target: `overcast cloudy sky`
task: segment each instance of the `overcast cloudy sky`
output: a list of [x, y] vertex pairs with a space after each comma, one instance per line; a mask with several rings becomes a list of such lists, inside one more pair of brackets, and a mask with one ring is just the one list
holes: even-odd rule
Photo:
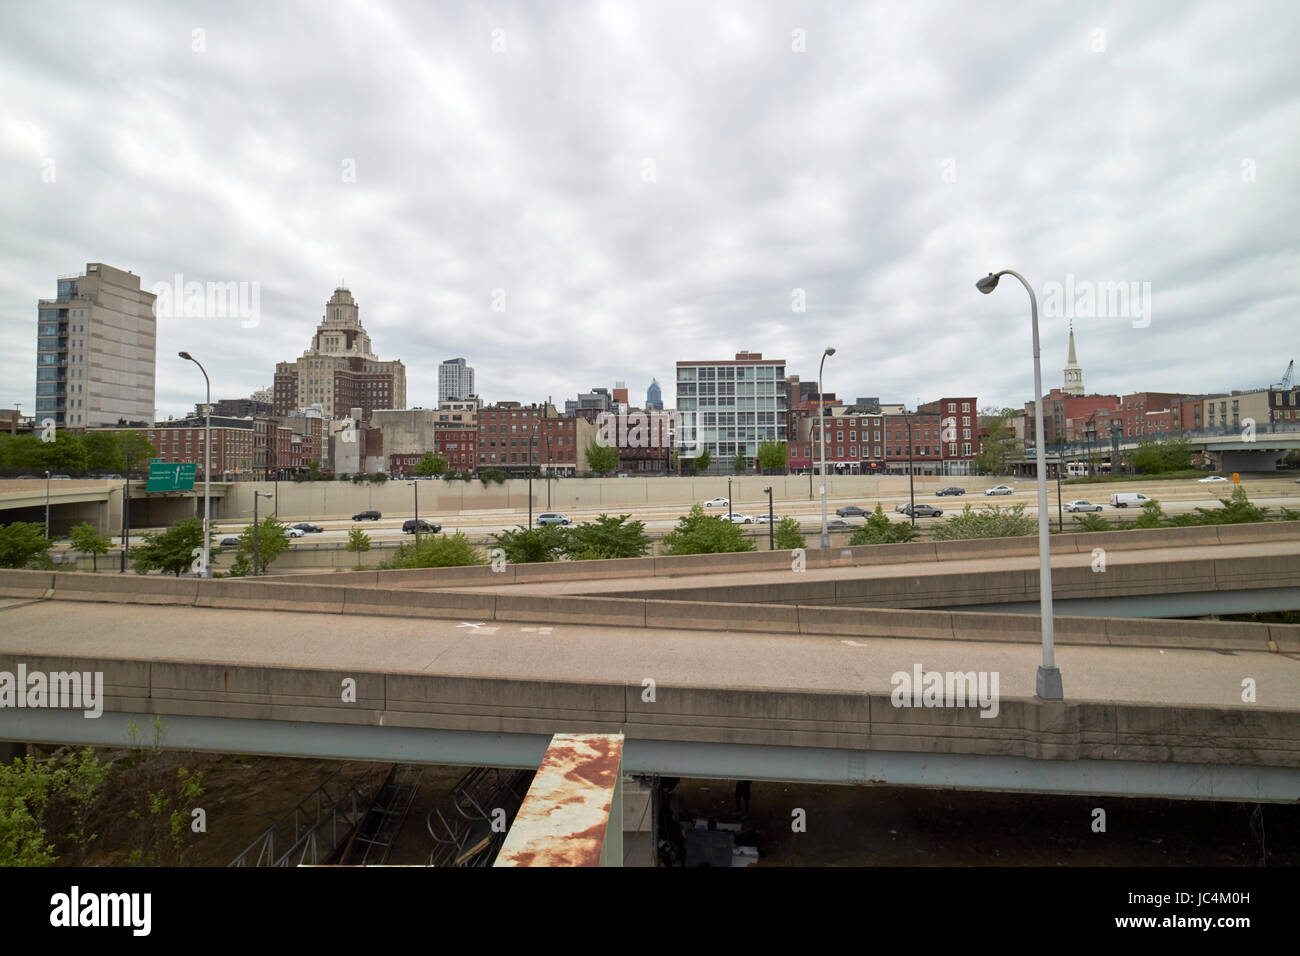
[[[174, 357], [186, 348], [208, 365], [217, 399], [271, 384], [275, 363], [301, 354], [335, 285], [347, 281], [379, 356], [406, 362], [410, 406], [436, 403], [438, 361], [465, 355], [487, 400], [556, 400], [623, 379], [639, 402], [652, 375], [672, 402], [675, 360], [728, 358], [739, 348], [787, 359], [790, 371], [811, 379], [828, 344], [827, 390], [904, 402], [975, 393], [983, 405], [1020, 404], [1033, 395], [1028, 298], [1015, 282], [982, 297], [973, 282], [989, 270], [1016, 268], [1045, 296], [1051, 283], [1149, 282], [1149, 311], [1076, 317], [1079, 356], [1089, 391], [1203, 391], [1274, 383], [1300, 348], [1300, 8], [1294, 3], [736, 3], [706, 2], [270, 3], [6, 3], [0, 10], [0, 404], [33, 407], [37, 298], [54, 295], [56, 277], [98, 260], [158, 281], [259, 282], [261, 318], [169, 318], [159, 322], [157, 407], [179, 415], [203, 396], [194, 368]], [[1060, 385], [1068, 324], [1058, 301], [1043, 308], [1044, 386]]]

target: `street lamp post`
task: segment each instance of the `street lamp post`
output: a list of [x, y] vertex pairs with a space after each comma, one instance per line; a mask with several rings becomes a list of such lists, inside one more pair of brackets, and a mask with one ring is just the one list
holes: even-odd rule
[[764, 489], [769, 498], [769, 550], [774, 550], [774, 529], [773, 522], [774, 518], [773, 497], [773, 490], [770, 486]]
[[[259, 498], [264, 497], [271, 499], [274, 495], [258, 492], [254, 490], [253, 554], [253, 575], [256, 576], [260, 574], [260, 557], [259, 534], [258, 503]], [[205, 548], [205, 571], [206, 569], [206, 550]]]
[[51, 474], [49, 470], [45, 470], [46, 483], [45, 506], [44, 536], [48, 542], [50, 535], [50, 486]]
[[418, 490], [419, 484], [417, 479], [409, 483], [414, 491], [414, 530], [416, 551], [418, 552], [419, 545], [420, 523], [418, 507]]
[[909, 509], [912, 527], [916, 526], [914, 485], [914, 472], [912, 438], [911, 415], [904, 407], [904, 413], [907, 430], [910, 505]]
[[541, 422], [540, 418], [535, 422], [530, 436], [529, 447], [528, 490], [528, 526], [531, 531], [533, 525], [532, 488], [532, 482], [534, 467], [534, 448], [537, 429]]
[[732, 479], [729, 475], [727, 479], [728, 485], [727, 506], [729, 515], [735, 512], [734, 511], [732, 496]]
[[1061, 674], [1054, 661], [1054, 627], [1050, 551], [1050, 519], [1047, 512], [1046, 459], [1044, 429], [1039, 336], [1036, 299], [1033, 289], [1021, 275], [1011, 270], [1004, 270], [996, 274], [991, 273], [976, 284], [981, 293], [988, 294], [995, 289], [1001, 275], [1010, 275], [1020, 281], [1030, 296], [1034, 370], [1035, 426], [1040, 576], [1040, 603], [1042, 650], [1042, 660], [1036, 675], [1036, 694], [1042, 700], [1064, 700]]
[[823, 549], [829, 549], [829, 537], [827, 517], [827, 503], [824, 412], [825, 402], [822, 382], [824, 365], [826, 357], [834, 355], [837, 350], [833, 347], [827, 347], [824, 352], [819, 364], [818, 383], [819, 429], [821, 466], [820, 470], [821, 474], [821, 527], [820, 544]]
[[211, 445], [211, 396], [210, 379], [203, 366], [186, 351], [182, 351], [177, 354], [182, 359], [194, 362], [204, 375], [206, 388], [205, 416], [204, 467], [204, 508], [202, 554], [203, 564], [202, 577], [210, 578], [212, 574], [210, 563], [210, 478], [212, 450]]

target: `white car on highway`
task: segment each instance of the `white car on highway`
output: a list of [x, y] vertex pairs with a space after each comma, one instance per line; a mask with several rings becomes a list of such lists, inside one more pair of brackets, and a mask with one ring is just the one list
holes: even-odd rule
[[707, 508], [712, 507], [730, 507], [730, 503], [728, 499], [724, 497], [717, 497], [703, 502], [703, 506]]
[[285, 528], [286, 535], [291, 538], [296, 538], [305, 536], [306, 532], [301, 529], [293, 527]]
[[1095, 504], [1085, 500], [1075, 500], [1068, 503], [1064, 506], [1064, 510], [1071, 513], [1080, 512], [1101, 512], [1104, 508], [1099, 504]]
[[1204, 483], [1225, 482], [1229, 481], [1226, 477], [1216, 475], [1210, 476], [1198, 480], [1198, 483]]
[[1008, 495], [1013, 493], [1014, 489], [1012, 487], [1001, 484], [988, 489], [984, 491], [984, 495]]
[[736, 513], [729, 513], [722, 516], [723, 520], [728, 520], [735, 524], [748, 524], [753, 523], [754, 519], [752, 516]]

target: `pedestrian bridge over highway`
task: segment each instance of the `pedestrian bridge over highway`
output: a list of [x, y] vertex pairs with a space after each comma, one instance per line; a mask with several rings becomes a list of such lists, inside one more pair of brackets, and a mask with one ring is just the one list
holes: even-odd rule
[[[534, 768], [554, 733], [623, 733], [628, 773], [1288, 802], [1300, 795], [1300, 626], [1062, 616], [1055, 626], [1067, 700], [1047, 703], [1034, 697], [1038, 625], [1032, 616], [854, 605], [814, 605], [629, 596], [632, 581], [661, 580], [675, 588], [707, 586], [714, 575], [769, 575], [780, 552], [571, 564], [281, 577], [275, 581], [170, 579], [154, 576], [0, 571], [0, 671], [100, 671], [105, 679], [102, 718], [67, 709], [0, 707], [0, 739], [80, 743], [124, 743], [128, 724], [162, 714], [169, 746], [226, 751]], [[941, 694], [930, 701], [899, 695], [899, 673], [996, 677], [996, 708]], [[878, 548], [807, 554], [806, 576], [856, 569], [862, 581], [897, 564]], [[1235, 528], [1217, 545], [1167, 537], [1168, 551], [1206, 549], [1226, 582], [1234, 562], [1252, 560], [1240, 548], [1295, 544], [1294, 538], [1234, 539]], [[953, 561], [1002, 562], [1012, 542], [965, 542], [965, 557], [935, 549], [929, 563], [942, 574]], [[1075, 537], [1108, 540], [1107, 553], [1150, 551], [1160, 544], [1110, 533]], [[1093, 542], [1061, 537], [1061, 555], [1091, 555]], [[616, 597], [598, 591], [610, 581], [621, 585]]]

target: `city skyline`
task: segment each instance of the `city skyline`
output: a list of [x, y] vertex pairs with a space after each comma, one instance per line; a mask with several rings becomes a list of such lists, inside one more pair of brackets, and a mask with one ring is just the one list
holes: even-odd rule
[[[0, 81], [0, 169], [17, 187], [0, 199], [9, 234], [0, 286], [0, 371], [10, 392], [0, 403], [32, 407], [35, 300], [53, 295], [55, 278], [98, 260], [139, 274], [146, 289], [175, 280], [257, 285], [259, 317], [179, 316], [159, 319], [156, 405], [162, 417], [191, 409], [201, 386], [177, 350], [202, 357], [220, 397], [239, 397], [271, 383], [274, 358], [296, 354], [319, 318], [319, 302], [344, 279], [366, 310], [367, 330], [410, 370], [408, 405], [435, 405], [438, 364], [449, 355], [468, 355], [490, 400], [560, 400], [597, 382], [667, 380], [677, 359], [753, 350], [785, 357], [793, 374], [810, 375], [824, 346], [840, 350], [826, 368], [827, 391], [886, 395], [908, 402], [944, 390], [1016, 408], [1033, 394], [1027, 306], [1021, 293], [981, 298], [972, 283], [987, 271], [1015, 267], [1039, 291], [1045, 384], [1057, 380], [1072, 317], [1090, 392], [1231, 390], [1275, 382], [1297, 348], [1294, 223], [1300, 206], [1288, 172], [1300, 165], [1300, 72], [1290, 51], [1298, 18], [1286, 4], [1257, 3], [1226, 12], [1210, 4], [1006, 11], [889, 8], [657, 7], [408, 11], [399, 24], [385, 7], [346, 12], [267, 7], [227, 26], [214, 7], [175, 11], [144, 6], [106, 22], [89, 15], [55, 23], [34, 8], [9, 10], [0, 44], [11, 67]], [[362, 50], [383, 48], [387, 72], [375, 74]], [[334, 69], [314, 65], [335, 50]]]

